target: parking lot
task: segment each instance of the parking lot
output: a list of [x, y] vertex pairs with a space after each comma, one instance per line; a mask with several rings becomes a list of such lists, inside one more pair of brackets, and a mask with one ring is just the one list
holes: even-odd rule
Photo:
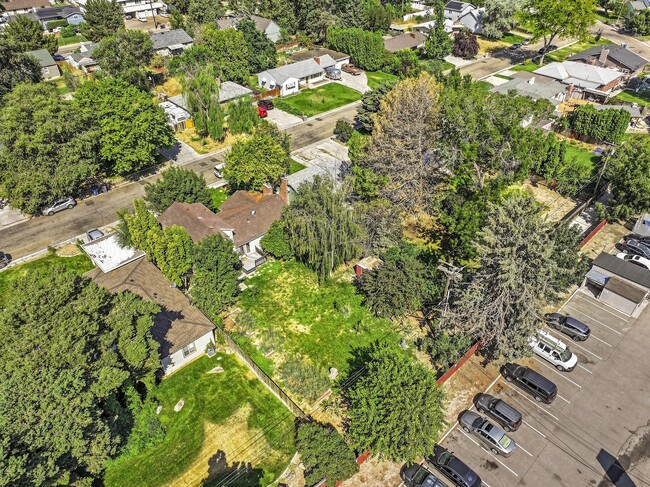
[[496, 456], [478, 444], [477, 439], [456, 426], [440, 442], [476, 471], [488, 487], [505, 486], [592, 486], [603, 487], [615, 485], [619, 487], [650, 486], [650, 306], [635, 320], [600, 302], [586, 292], [579, 289], [559, 311], [589, 324], [592, 334], [585, 342], [576, 342], [554, 330], [546, 330], [567, 344], [578, 357], [578, 366], [571, 372], [559, 372], [551, 364], [536, 356], [524, 362], [554, 382], [558, 388], [558, 396], [552, 405], [540, 404], [519, 388], [506, 382], [502, 377], [497, 377], [486, 392], [504, 400], [523, 414], [523, 423], [518, 431], [509, 434], [517, 442], [517, 448], [510, 458]]

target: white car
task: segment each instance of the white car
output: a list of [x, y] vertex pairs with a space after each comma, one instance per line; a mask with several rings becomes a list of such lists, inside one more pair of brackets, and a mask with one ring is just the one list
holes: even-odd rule
[[637, 255], [627, 254], [622, 252], [617, 254], [616, 253], [616, 257], [636, 265], [644, 268], [650, 270], [650, 259]]
[[534, 353], [551, 363], [560, 371], [572, 371], [576, 366], [578, 361], [577, 357], [564, 343], [547, 332], [540, 330], [535, 334], [529, 338], [529, 343]]

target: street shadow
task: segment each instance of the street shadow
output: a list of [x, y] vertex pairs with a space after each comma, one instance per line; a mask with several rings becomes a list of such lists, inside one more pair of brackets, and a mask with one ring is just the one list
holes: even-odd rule
[[259, 486], [260, 481], [263, 476], [263, 470], [258, 468], [253, 468], [250, 463], [238, 462], [228, 465], [225, 452], [219, 449], [208, 461], [208, 476], [202, 483], [203, 487], [239, 486], [244, 487], [252, 487]]
[[[618, 459], [605, 450], [601, 449], [596, 458], [605, 471], [605, 474], [616, 487], [636, 487], [635, 483], [626, 472], [624, 467], [621, 464]], [[607, 484], [605, 479], [599, 483], [599, 487], [605, 487]]]

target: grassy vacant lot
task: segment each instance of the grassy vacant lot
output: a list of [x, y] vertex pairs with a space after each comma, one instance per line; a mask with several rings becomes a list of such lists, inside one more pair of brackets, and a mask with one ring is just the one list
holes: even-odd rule
[[597, 41], [591, 41], [577, 42], [568, 46], [561, 48], [556, 51], [550, 53], [545, 56], [545, 63], [556, 61], [557, 62], [561, 62], [572, 55], [595, 46], [603, 45], [613, 43], [609, 39], [602, 38]]
[[398, 80], [398, 77], [392, 74], [382, 72], [381, 70], [376, 72], [366, 72], [368, 83], [369, 88], [373, 89], [385, 82]]
[[599, 163], [601, 157], [586, 149], [567, 143], [566, 150], [565, 159], [568, 160], [575, 158], [580, 161], [589, 161], [596, 167]]
[[278, 98], [274, 100], [275, 107], [279, 109], [294, 115], [310, 117], [336, 108], [357, 101], [361, 99], [361, 94], [357, 91], [338, 83], [328, 83], [313, 89], [306, 89], [295, 95], [283, 98]]
[[62, 265], [67, 268], [74, 271], [80, 275], [92, 269], [94, 266], [90, 260], [85, 254], [69, 257], [60, 257], [54, 254], [51, 254], [46, 256], [8, 269], [0, 272], [0, 307], [1, 307], [5, 296], [11, 283], [31, 272], [57, 265]]
[[[264, 265], [257, 275], [245, 283], [250, 287], [241, 294], [239, 307], [254, 319], [254, 324], [248, 326], [249, 334], [236, 333], [235, 338], [248, 352], [254, 350], [252, 345], [262, 350], [254, 358], [267, 373], [277, 379], [278, 366], [287, 358], [304, 357], [316, 371], [327, 371], [331, 366], [342, 372], [346, 371], [354, 349], [365, 346], [382, 337], [397, 341], [398, 335], [391, 321], [375, 317], [362, 303], [362, 296], [358, 294], [351, 280], [351, 268], [346, 268], [339, 271], [325, 283], [319, 286], [315, 273], [298, 263], [274, 261]], [[290, 385], [286, 388], [295, 396], [295, 390]]]
[[[160, 418], [167, 434], [161, 443], [129, 458], [117, 458], [106, 470], [104, 482], [105, 487], [137, 487], [219, 485], [228, 480], [230, 485], [249, 487], [266, 486], [282, 473], [294, 452], [294, 417], [234, 355], [220, 352], [210, 359], [205, 355], [162, 381], [153, 393], [162, 408]], [[208, 371], [217, 366], [222, 366], [225, 372], [209, 374]], [[173, 410], [180, 399], [184, 399], [184, 406], [178, 413]]]
[[78, 43], [87, 41], [87, 40], [83, 35], [79, 34], [74, 36], [65, 38], [58, 37], [57, 42], [59, 46], [63, 46]]
[[641, 91], [637, 93], [633, 91], [624, 91], [618, 95], [611, 100], [609, 104], [614, 104], [622, 102], [631, 103], [636, 103], [642, 106], [650, 106], [650, 91]]

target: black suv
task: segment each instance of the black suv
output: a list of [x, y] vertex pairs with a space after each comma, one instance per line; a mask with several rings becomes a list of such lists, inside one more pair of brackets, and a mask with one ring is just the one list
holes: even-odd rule
[[552, 382], [540, 374], [525, 366], [513, 363], [506, 363], [501, 369], [501, 373], [508, 382], [514, 383], [529, 393], [539, 402], [544, 402], [548, 404], [552, 403], [555, 399], [557, 395], [557, 386]]
[[516, 431], [520, 426], [522, 422], [522, 414], [514, 408], [502, 400], [494, 397], [489, 394], [480, 393], [476, 398], [475, 402], [478, 412], [488, 415], [502, 425], [506, 431]]
[[402, 478], [407, 487], [449, 487], [432, 473], [421, 465], [416, 464], [407, 468], [402, 471]]
[[628, 239], [622, 244], [620, 244], [621, 249], [627, 253], [634, 255], [638, 255], [650, 259], [650, 249], [648, 245], [638, 240], [632, 239]]
[[257, 106], [263, 108], [267, 110], [271, 110], [274, 109], [274, 105], [272, 101], [267, 99], [263, 99], [258, 101]]
[[0, 253], [0, 269], [4, 268], [5, 267], [9, 264], [11, 260], [11, 256], [8, 254], [1, 252]]
[[571, 337], [575, 341], [586, 341], [590, 334], [590, 328], [582, 322], [572, 317], [557, 313], [552, 313], [544, 315], [549, 326]]
[[435, 445], [434, 453], [426, 458], [427, 462], [438, 470], [450, 480], [458, 487], [480, 487], [482, 482], [479, 476], [463, 462], [445, 448], [439, 445]]

